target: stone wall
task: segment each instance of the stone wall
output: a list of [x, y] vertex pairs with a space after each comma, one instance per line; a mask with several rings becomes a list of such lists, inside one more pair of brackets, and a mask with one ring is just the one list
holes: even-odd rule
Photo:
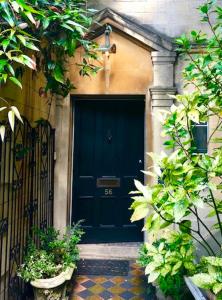
[[142, 24], [146, 26], [151, 26], [157, 31], [170, 37], [174, 37], [178, 36], [183, 33], [188, 32], [194, 28], [203, 28], [203, 25], [200, 25], [199, 18], [199, 14], [196, 8], [202, 4], [205, 0], [92, 0], [88, 2], [91, 6], [99, 10], [104, 8], [109, 7], [119, 12], [137, 20]]

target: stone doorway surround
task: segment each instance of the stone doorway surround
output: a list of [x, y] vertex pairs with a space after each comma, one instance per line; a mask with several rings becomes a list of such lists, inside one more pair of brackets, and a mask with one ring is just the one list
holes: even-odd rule
[[[162, 149], [163, 138], [161, 136], [161, 125], [156, 116], [159, 109], [169, 110], [174, 101], [168, 95], [176, 93], [175, 82], [175, 70], [176, 54], [174, 50], [174, 45], [171, 39], [158, 33], [150, 27], [145, 27], [131, 19], [120, 14], [108, 8], [97, 14], [97, 21], [101, 26], [96, 25], [92, 30], [91, 38], [93, 39], [103, 34], [106, 24], [110, 24], [115, 32], [119, 33], [126, 38], [143, 47], [151, 53], [153, 68], [153, 82], [152, 87], [147, 86], [146, 105], [145, 139], [149, 138], [149, 143], [144, 152], [152, 152], [160, 153]], [[56, 105], [56, 140], [55, 147], [56, 153], [55, 176], [55, 186], [54, 217], [54, 226], [63, 231], [66, 226], [70, 224], [70, 217], [72, 193], [72, 174], [73, 132], [73, 121], [71, 96], [69, 96], [63, 99], [58, 98]], [[149, 161], [145, 157], [145, 167], [149, 166]]]

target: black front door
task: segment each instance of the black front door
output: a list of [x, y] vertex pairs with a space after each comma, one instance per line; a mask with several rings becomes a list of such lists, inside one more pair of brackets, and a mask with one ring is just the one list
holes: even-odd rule
[[85, 99], [75, 101], [74, 158], [74, 162], [72, 220], [74, 222], [81, 219], [85, 220], [84, 225], [85, 235], [84, 242], [92, 243], [95, 242], [117, 242], [138, 241], [142, 241], [142, 224], [137, 222], [132, 224], [130, 221], [131, 212], [129, 208], [132, 202], [129, 195], [130, 191], [135, 189], [134, 184], [134, 179], [143, 180], [143, 176], [140, 170], [143, 170], [144, 148], [144, 100], [139, 97], [130, 97], [123, 100], [116, 96], [114, 101], [107, 97], [105, 100]]

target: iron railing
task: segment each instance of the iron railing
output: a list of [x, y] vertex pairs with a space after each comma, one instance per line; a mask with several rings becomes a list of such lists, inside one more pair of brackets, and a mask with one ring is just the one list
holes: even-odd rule
[[31, 228], [34, 226], [44, 228], [53, 225], [53, 200], [54, 160], [54, 131], [47, 121], [40, 121], [36, 127], [33, 129], [27, 120], [23, 118], [24, 124], [16, 121], [14, 133], [13, 134], [8, 125], [6, 127], [6, 133], [4, 143], [0, 142], [0, 271], [0, 300], [22, 300], [26, 299], [27, 289], [26, 285], [16, 276], [17, 267], [23, 262], [24, 253], [28, 238], [32, 233]]

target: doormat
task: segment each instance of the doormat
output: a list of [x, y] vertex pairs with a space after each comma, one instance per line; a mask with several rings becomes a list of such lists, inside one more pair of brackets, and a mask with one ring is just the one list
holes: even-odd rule
[[77, 269], [77, 274], [80, 275], [109, 276], [127, 276], [129, 272], [129, 261], [125, 260], [109, 260], [91, 259], [83, 259], [78, 262]]

